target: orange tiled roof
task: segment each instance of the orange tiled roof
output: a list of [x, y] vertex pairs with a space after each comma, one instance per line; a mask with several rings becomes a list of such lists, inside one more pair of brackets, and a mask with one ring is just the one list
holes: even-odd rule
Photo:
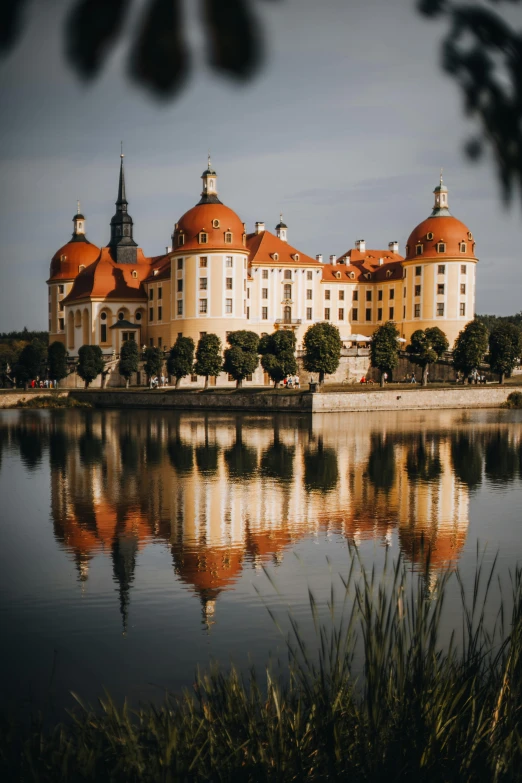
[[401, 279], [403, 275], [402, 268], [403, 257], [388, 250], [369, 250], [362, 252], [355, 248], [350, 250], [341, 257], [336, 264], [323, 264], [323, 282], [344, 283], [349, 281], [366, 282], [375, 282]]
[[70, 241], [56, 251], [51, 261], [49, 281], [73, 279], [79, 274], [79, 265], [88, 266], [95, 261], [99, 254], [100, 248], [86, 240], [80, 241]]
[[[473, 238], [469, 238], [470, 231], [465, 224], [452, 216], [434, 216], [423, 221], [411, 232], [407, 245], [408, 249], [407, 260], [417, 259], [421, 260], [427, 258], [439, 260], [446, 257], [456, 257], [464, 259], [475, 259]], [[436, 245], [442, 241], [447, 247], [444, 253], [437, 252]], [[416, 248], [418, 244], [422, 244], [423, 251], [421, 255], [417, 256]], [[460, 242], [466, 242], [466, 252], [460, 252]], [[433, 234], [432, 238], [428, 240], [428, 234]]]
[[[270, 232], [266, 230], [258, 234], [255, 233], [247, 235], [247, 246], [250, 253], [250, 264], [262, 265], [267, 266], [271, 265], [276, 266], [286, 265], [301, 266], [305, 265], [322, 266], [317, 260], [310, 257], [293, 247]], [[277, 261], [273, 257], [274, 253], [278, 255]]]
[[[207, 251], [221, 250], [226, 251], [246, 251], [243, 243], [244, 225], [236, 213], [228, 207], [220, 203], [205, 203], [196, 205], [181, 217], [175, 227], [173, 253], [184, 253], [193, 249], [203, 254]], [[207, 233], [207, 241], [204, 245], [199, 242], [199, 236], [201, 232]], [[225, 235], [228, 231], [232, 233], [232, 243], [225, 243]], [[184, 238], [184, 245], [178, 245], [178, 238], [182, 234]], [[215, 220], [219, 225], [214, 227]]]
[[[149, 276], [151, 259], [145, 257], [141, 249], [137, 248], [137, 264], [118, 264], [113, 260], [108, 247], [103, 247], [96, 261], [81, 272], [76, 278], [70, 293], [63, 301], [67, 305], [77, 301], [92, 298], [123, 300], [146, 300], [146, 295], [142, 282]], [[132, 276], [135, 271], [137, 276]]]

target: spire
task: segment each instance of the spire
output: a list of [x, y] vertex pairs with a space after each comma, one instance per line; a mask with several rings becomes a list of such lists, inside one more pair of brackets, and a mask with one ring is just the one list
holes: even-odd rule
[[451, 216], [448, 207], [448, 189], [443, 182], [443, 170], [441, 167], [439, 184], [435, 187], [434, 191], [435, 198], [433, 210], [430, 217], [447, 216]]
[[201, 194], [201, 198], [197, 205], [212, 203], [219, 204], [222, 203], [218, 197], [217, 192], [217, 175], [211, 164], [211, 157], [209, 151], [208, 155], [207, 168], [201, 176], [203, 183], [203, 189]]
[[276, 227], [276, 233], [277, 237], [283, 241], [287, 242], [287, 225], [283, 221], [283, 214], [284, 213], [280, 212], [280, 221]]
[[77, 213], [73, 217], [73, 229], [72, 242], [88, 242], [85, 235], [85, 219], [84, 215], [80, 212], [80, 202], [81, 201], [77, 200]]
[[111, 250], [111, 254], [113, 258], [117, 263], [128, 264], [133, 264], [137, 263], [136, 254], [137, 243], [133, 240], [133, 221], [128, 212], [128, 203], [126, 195], [124, 168], [123, 160], [124, 156], [122, 143], [121, 141], [120, 164], [118, 194], [116, 205], [116, 211], [111, 220], [111, 237], [108, 245]]

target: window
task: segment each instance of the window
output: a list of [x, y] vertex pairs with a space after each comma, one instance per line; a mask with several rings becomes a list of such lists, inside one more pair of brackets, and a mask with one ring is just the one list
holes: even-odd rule
[[461, 274], [466, 275], [467, 273], [467, 269], [466, 265], [461, 265]]
[[414, 294], [416, 296], [421, 296], [421, 285], [415, 285]]
[[162, 321], [162, 307], [160, 306], [158, 306], [158, 321]]
[[261, 314], [262, 320], [267, 320], [268, 318], [268, 308], [266, 307], [262, 307], [262, 316]]
[[418, 244], [417, 246], [416, 244], [416, 255], [422, 255], [423, 251], [423, 246], [422, 244]]
[[141, 312], [137, 312], [135, 315], [135, 321], [139, 322], [140, 321], [141, 321], [142, 316]]
[[162, 299], [162, 286], [158, 287], [158, 294], [157, 296], [158, 300]]
[[460, 316], [465, 316], [466, 314], [466, 307], [465, 303], [460, 303]]
[[405, 249], [406, 255], [407, 257], [409, 254], [409, 245], [406, 245]]
[[216, 229], [220, 227], [220, 224], [218, 219], [213, 219], [212, 224], [213, 228], [215, 228]]
[[226, 290], [232, 290], [233, 288], [233, 278], [229, 277], [227, 277], [226, 280]]
[[438, 284], [437, 287], [437, 295], [444, 295], [445, 289], [445, 285], [443, 284]]
[[306, 319], [308, 320], [312, 320], [312, 309], [313, 308], [309, 307], [307, 308], [306, 309]]
[[230, 232], [225, 232], [224, 239], [225, 239], [225, 243], [229, 244], [232, 243], [232, 233]]
[[250, 307], [247, 307], [246, 310], [246, 315], [247, 319], [250, 319]]
[[200, 232], [199, 237], [199, 243], [202, 244], [207, 244], [208, 242], [208, 234], [204, 232]]
[[366, 320], [367, 321], [371, 321], [372, 317], [372, 313], [371, 308], [366, 308], [365, 314]]
[[394, 300], [395, 296], [395, 289], [390, 289], [389, 294], [389, 298], [390, 300]]
[[178, 332], [177, 335], [178, 339], [179, 338], [183, 337], [183, 333], [182, 332]]
[[291, 280], [292, 278], [292, 271], [290, 270], [284, 270], [284, 279]]
[[445, 273], [445, 265], [438, 265], [438, 274], [440, 275], [444, 275]]
[[[162, 348], [162, 337], [158, 337], [158, 347]], [[134, 332], [129, 333], [130, 336], [129, 339], [134, 340]]]
[[434, 234], [433, 236], [433, 232], [428, 232], [427, 235], [427, 239], [429, 240], [433, 240]]
[[52, 305], [51, 301], [48, 302], [48, 307], [49, 313], [51, 313]]
[[149, 346], [152, 347], [153, 347], [154, 343], [152, 336], [150, 339], [149, 337]]
[[247, 288], [247, 297], [249, 300], [250, 296], [250, 288]]
[[273, 253], [272, 256], [273, 260], [278, 261], [279, 257], [279, 254], [277, 253]]
[[59, 304], [59, 308], [60, 312], [64, 310], [64, 306], [63, 301], [60, 301]]
[[466, 293], [466, 285], [467, 284], [464, 283], [460, 284], [460, 293], [463, 295], [467, 294]]
[[137, 272], [136, 270], [132, 270], [132, 276], [135, 280], [137, 277]]
[[149, 289], [149, 300], [152, 301], [153, 301], [154, 297], [154, 289], [150, 288], [152, 289]]
[[100, 318], [103, 322], [104, 321], [107, 319], [107, 315], [104, 311], [103, 313], [101, 313]]
[[384, 291], [380, 290], [378, 292], [378, 301], [382, 301], [383, 299], [383, 292]]
[[344, 309], [342, 308], [341, 307], [338, 311], [338, 320], [344, 320]]
[[199, 313], [202, 314], [206, 314], [207, 312], [207, 299], [203, 298], [199, 300]]
[[342, 291], [339, 291], [339, 299], [340, 301], [344, 301], [345, 297], [345, 293], [344, 290], [340, 290]]
[[306, 292], [306, 299], [308, 300], [312, 300], [313, 298], [313, 290], [311, 289], [307, 289]]
[[393, 320], [394, 318], [394, 307], [390, 307], [389, 310], [389, 320]]
[[460, 245], [460, 252], [465, 253], [467, 249], [467, 246], [465, 242], [461, 242]]
[[446, 252], [446, 244], [442, 242], [438, 242], [436, 246], [436, 249], [438, 253], [442, 253]]
[[406, 306], [403, 306], [403, 317], [405, 320], [406, 316]]
[[307, 271], [307, 280], [311, 280], [313, 279], [313, 275], [312, 271]]
[[151, 323], [154, 319], [154, 311], [152, 307], [150, 307], [149, 310], [149, 321], [151, 321]]
[[403, 298], [406, 298], [407, 292], [407, 290], [405, 286], [403, 289]]
[[199, 377], [195, 374], [191, 374], [190, 377], [190, 382], [192, 383], [196, 383], [198, 378]]
[[414, 317], [419, 318], [420, 316], [420, 304], [415, 304], [414, 309]]
[[64, 320], [65, 319], [61, 318], [59, 320], [59, 330], [62, 331], [64, 330]]
[[177, 270], [183, 270], [183, 258], [178, 258], [177, 261]]
[[444, 316], [444, 303], [438, 303], [437, 306], [437, 316]]
[[352, 301], [358, 301], [358, 291], [356, 290], [354, 290], [352, 296]]
[[202, 290], [207, 290], [207, 286], [208, 278], [206, 277], [201, 277], [199, 280], [199, 289]]
[[415, 276], [421, 276], [422, 271], [422, 267], [420, 266], [416, 266], [415, 269]]
[[292, 298], [292, 288], [291, 284], [284, 284], [283, 291], [283, 298], [289, 300], [293, 299]]
[[357, 321], [358, 319], [358, 310], [359, 309], [356, 308], [352, 309], [352, 319], [353, 321]]
[[233, 257], [231, 256], [226, 256], [226, 264], [225, 264], [227, 268], [232, 268], [233, 266]]
[[59, 285], [58, 288], [58, 292], [59, 294], [63, 294], [64, 292], [64, 285]]
[[262, 291], [262, 299], [268, 299], [268, 290], [267, 288], [263, 288]]
[[246, 381], [248, 382], [252, 382], [253, 379], [253, 375], [252, 374], [248, 374], [245, 378]]
[[330, 308], [325, 308], [324, 313], [324, 320], [330, 320]]
[[225, 311], [227, 314], [231, 314], [232, 312], [232, 304], [233, 300], [231, 298], [227, 298], [225, 301]]
[[366, 300], [367, 302], [371, 302], [372, 300], [372, 292], [371, 290], [367, 290], [366, 293]]
[[328, 289], [326, 290], [325, 291], [325, 300], [330, 300], [330, 290]]
[[382, 320], [382, 315], [383, 311], [382, 308], [378, 308], [377, 315], [377, 320], [380, 321]]
[[208, 260], [208, 258], [206, 257], [200, 257], [199, 262], [199, 267], [202, 268], [207, 268]]
[[[180, 246], [180, 247], [184, 245], [185, 239], [183, 234], [179, 234], [178, 237], [178, 246]], [[178, 259], [178, 263], [181, 260], [183, 259]]]
[[262, 279], [268, 279], [268, 269], [263, 269], [262, 272]]
[[179, 316], [183, 315], [183, 302], [182, 300], [178, 300], [177, 305], [177, 315]]
[[177, 291], [178, 293], [183, 292], [183, 279], [178, 279], [177, 282]]
[[107, 325], [105, 324], [101, 324], [100, 335], [100, 339], [102, 343], [106, 343], [107, 341]]

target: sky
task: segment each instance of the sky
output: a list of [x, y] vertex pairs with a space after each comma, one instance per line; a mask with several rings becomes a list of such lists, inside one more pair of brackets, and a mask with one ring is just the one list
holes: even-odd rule
[[211, 71], [206, 62], [205, 40], [195, 0], [185, 0], [187, 36], [191, 50], [192, 74], [180, 95], [163, 103], [129, 80], [127, 73], [128, 46], [141, 2], [97, 81], [85, 85], [65, 64], [62, 28], [70, 0], [40, 0], [32, 4], [22, 42], [0, 64], [0, 237], [0, 331], [47, 328], [47, 280], [51, 256], [70, 238], [77, 199], [87, 220], [87, 237], [98, 246], [106, 244], [117, 191], [121, 139], [124, 145], [129, 212], [134, 220], [134, 237], [147, 256], [164, 252], [178, 218], [198, 201], [209, 149], [222, 201], [237, 212], [251, 232], [257, 220], [273, 231], [282, 210], [290, 243], [306, 254], [341, 255], [362, 238], [370, 248], [381, 249], [397, 239], [402, 253], [410, 232], [430, 213], [441, 166], [449, 193], [450, 211], [473, 231], [480, 263], [477, 273], [477, 313], [519, 313], [522, 269], [517, 253], [522, 241], [521, 204], [503, 205], [492, 161], [468, 162], [462, 149], [476, 127], [464, 116], [459, 88], [440, 68], [440, 42], [446, 27], [418, 15], [414, 0], [251, 0], [264, 43], [265, 61], [257, 76], [241, 85]]

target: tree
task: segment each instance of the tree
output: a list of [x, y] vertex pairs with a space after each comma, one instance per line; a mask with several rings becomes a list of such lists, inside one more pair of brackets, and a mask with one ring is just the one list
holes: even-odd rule
[[406, 349], [410, 356], [410, 361], [418, 366], [422, 367], [422, 385], [426, 387], [428, 376], [428, 367], [440, 359], [449, 346], [447, 338], [443, 331], [437, 327], [431, 327], [424, 330], [420, 329], [415, 331], [411, 336], [410, 343]]
[[57, 381], [59, 381], [68, 376], [67, 356], [67, 352], [63, 343], [59, 341], [55, 341], [49, 346], [48, 353], [48, 359], [49, 377]]
[[172, 346], [167, 362], [167, 367], [168, 373], [176, 378], [176, 388], [179, 388], [182, 378], [192, 373], [194, 361], [194, 349], [195, 347], [193, 339], [189, 337], [178, 336], [174, 346]]
[[77, 369], [78, 375], [85, 381], [85, 388], [88, 388], [91, 382], [96, 379], [99, 374], [103, 372], [104, 368], [104, 361], [102, 351], [100, 347], [96, 345], [83, 345], [79, 348], [78, 355], [78, 364]]
[[15, 370], [16, 379], [24, 384], [24, 388], [27, 388], [28, 383], [31, 379], [35, 379], [45, 374], [47, 358], [47, 350], [45, 345], [37, 339], [35, 339], [24, 347], [19, 355]]
[[245, 330], [239, 330], [234, 332], [230, 332], [228, 336], [228, 342], [231, 347], [225, 350], [223, 367], [224, 371], [230, 374], [236, 381], [236, 388], [241, 388], [243, 379], [254, 372], [258, 365], [258, 351], [259, 339], [258, 335], [253, 332]]
[[305, 353], [303, 361], [303, 366], [308, 372], [319, 372], [319, 383], [323, 383], [325, 374], [331, 374], [335, 372], [339, 366], [342, 344], [338, 328], [327, 322], [322, 322], [309, 327], [305, 333], [303, 342]]
[[134, 340], [126, 340], [121, 347], [118, 369], [120, 374], [126, 381], [126, 388], [128, 388], [132, 374], [138, 371], [139, 363], [139, 350], [137, 344]]
[[456, 339], [453, 350], [453, 364], [455, 369], [462, 372], [466, 376], [468, 375], [481, 364], [488, 349], [488, 332], [485, 325], [476, 320], [467, 323], [465, 328], [461, 331]]
[[489, 336], [489, 362], [492, 371], [498, 374], [499, 378], [499, 384], [503, 384], [505, 375], [511, 373], [521, 356], [522, 342], [522, 332], [515, 324], [505, 323], [495, 327]]
[[261, 362], [262, 367], [274, 383], [274, 387], [288, 375], [295, 375], [298, 369], [297, 362], [295, 355], [296, 343], [295, 333], [290, 330], [279, 330], [270, 335], [263, 336], [259, 343], [259, 352], [262, 355]]
[[372, 366], [380, 370], [380, 384], [382, 388], [385, 382], [384, 373], [388, 373], [398, 366], [399, 333], [397, 327], [391, 320], [379, 326], [373, 334], [370, 349]]
[[163, 366], [164, 357], [163, 352], [159, 347], [150, 347], [145, 350], [144, 358], [145, 356], [144, 369], [149, 380], [153, 377], [161, 373]]
[[196, 361], [194, 365], [194, 372], [198, 375], [205, 377], [205, 384], [204, 388], [208, 389], [209, 377], [217, 377], [222, 370], [223, 364], [221, 340], [217, 335], [208, 333], [201, 336], [197, 346], [196, 355]]

